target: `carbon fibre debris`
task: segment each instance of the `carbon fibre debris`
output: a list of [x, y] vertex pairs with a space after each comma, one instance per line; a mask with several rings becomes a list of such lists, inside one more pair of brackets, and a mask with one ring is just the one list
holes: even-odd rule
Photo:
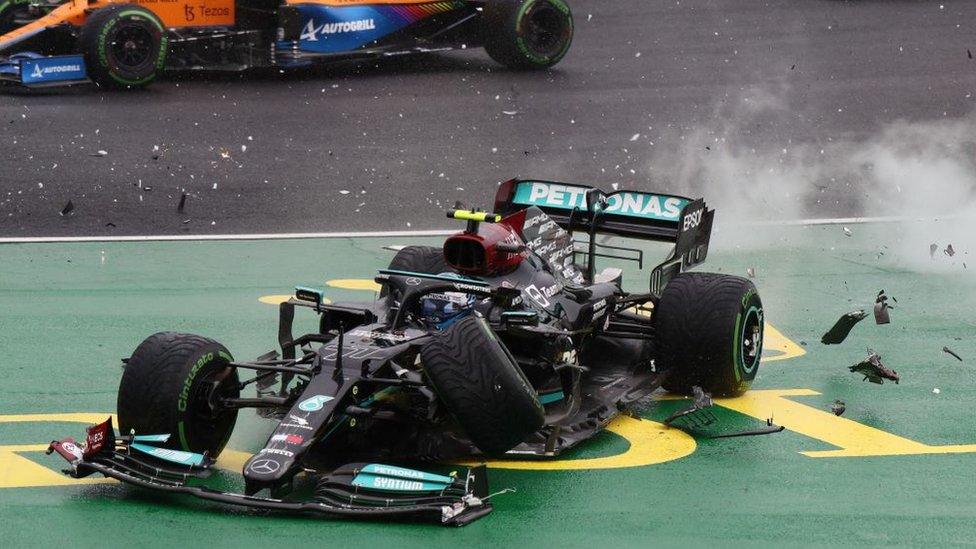
[[850, 312], [840, 317], [830, 329], [821, 337], [821, 342], [828, 345], [842, 343], [847, 337], [854, 326], [863, 319], [867, 317], [867, 313], [862, 309], [858, 309]]

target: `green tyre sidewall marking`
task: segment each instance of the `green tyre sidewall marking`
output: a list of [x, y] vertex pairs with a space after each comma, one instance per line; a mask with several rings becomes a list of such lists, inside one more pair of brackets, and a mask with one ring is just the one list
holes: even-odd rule
[[109, 66], [107, 55], [107, 41], [110, 31], [125, 17], [140, 19], [151, 22], [160, 32], [160, 44], [156, 62], [154, 64], [154, 70], [161, 70], [165, 63], [165, 59], [168, 42], [163, 25], [156, 18], [140, 10], [130, 9], [118, 12], [100, 31], [97, 43], [98, 51], [97, 57], [101, 67], [113, 80], [125, 86], [138, 86], [152, 81], [156, 76], [155, 72], [141, 79], [128, 79], [121, 76]]
[[761, 347], [758, 352], [754, 363], [748, 368], [745, 363], [745, 358], [741, 353], [744, 341], [745, 321], [754, 311], [761, 321], [761, 307], [750, 303], [757, 294], [756, 290], [751, 289], [743, 295], [741, 308], [736, 317], [732, 340], [732, 367], [737, 389], [741, 391], [747, 388], [751, 383], [751, 379], [745, 379], [745, 375], [752, 374], [753, 379], [760, 359]]
[[[200, 372], [216, 362], [233, 362], [233, 357], [222, 349], [215, 350], [209, 350], [196, 355], [193, 360], [193, 364], [180, 386], [180, 393], [177, 399], [176, 414], [178, 418], [178, 433], [181, 446], [184, 451], [194, 451], [190, 446], [186, 432], [186, 422], [192, 423], [193, 419], [190, 407], [190, 398], [194, 395], [192, 390], [194, 381]], [[226, 439], [221, 442], [226, 444]], [[225, 438], [229, 438], [229, 432]]]
[[[529, 0], [522, 3], [515, 18], [516, 34], [516, 44], [520, 52], [530, 61], [538, 65], [551, 65], [556, 63], [564, 57], [571, 45], [574, 28], [572, 17], [568, 6], [560, 0]], [[529, 8], [540, 2], [546, 2], [565, 14], [568, 18], [570, 33], [570, 38], [562, 49], [555, 55], [551, 57], [540, 56], [530, 51], [520, 31], [525, 15]]]

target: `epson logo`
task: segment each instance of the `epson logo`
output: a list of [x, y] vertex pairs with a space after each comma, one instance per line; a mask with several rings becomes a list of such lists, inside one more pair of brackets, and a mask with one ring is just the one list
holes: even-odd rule
[[304, 29], [300, 37], [301, 40], [312, 41], [318, 41], [318, 35], [326, 35], [375, 30], [376, 27], [373, 18], [360, 20], [326, 23], [316, 26], [313, 20], [309, 20]]
[[693, 228], [696, 228], [701, 222], [704, 211], [704, 208], [701, 208], [684, 216], [683, 223], [683, 230], [686, 231]]

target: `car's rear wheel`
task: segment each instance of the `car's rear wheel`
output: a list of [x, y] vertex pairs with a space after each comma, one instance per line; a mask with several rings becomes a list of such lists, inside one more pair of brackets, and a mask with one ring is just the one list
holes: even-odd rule
[[558, 63], [568, 51], [572, 42], [574, 27], [570, 7], [562, 0], [489, 0], [484, 7], [485, 50], [494, 60], [508, 67], [516, 69], [545, 69]]
[[96, 10], [89, 16], [82, 27], [79, 39], [79, 47], [83, 54], [90, 78], [99, 86], [114, 88], [137, 88], [147, 86], [164, 67], [167, 48], [166, 31], [158, 17], [147, 9], [132, 4], [113, 4]]
[[118, 415], [120, 431], [124, 434], [171, 434], [167, 447], [217, 456], [224, 447], [231, 434], [237, 418], [237, 409], [226, 409], [218, 403], [221, 398], [237, 398], [240, 394], [236, 369], [228, 365], [233, 359], [225, 347], [211, 339], [195, 335], [172, 332], [161, 332], [148, 337], [137, 348], [127, 362], [119, 388], [118, 401]]
[[674, 277], [665, 288], [653, 314], [656, 354], [655, 363], [658, 370], [669, 372], [663, 387], [672, 391], [687, 394], [697, 385], [716, 396], [733, 396], [743, 393], [750, 387], [759, 367], [763, 340], [763, 309], [761, 300], [753, 283], [747, 279], [735, 276], [707, 273], [681, 273]]
[[433, 337], [421, 350], [421, 360], [424, 371], [444, 405], [475, 445], [483, 452], [489, 454], [503, 453], [520, 443], [544, 425], [544, 410], [530, 384], [508, 351], [481, 317], [472, 315], [461, 319]]

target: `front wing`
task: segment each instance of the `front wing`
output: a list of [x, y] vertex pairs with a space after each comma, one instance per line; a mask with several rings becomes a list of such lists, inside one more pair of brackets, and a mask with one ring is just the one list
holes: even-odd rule
[[38, 54], [25, 52], [16, 54], [5, 59], [0, 59], [0, 84], [21, 86], [31, 88], [39, 88], [71, 85], [88, 83], [87, 69], [83, 57], [79, 55], [43, 56]]
[[192, 483], [211, 476], [213, 461], [204, 455], [156, 447], [143, 441], [165, 442], [169, 435], [116, 436], [109, 420], [89, 428], [86, 443], [81, 445], [70, 438], [52, 441], [47, 452], [57, 452], [71, 465], [63, 471], [72, 478], [82, 478], [97, 473], [133, 485], [164, 492], [188, 494], [204, 500], [267, 510], [309, 513], [346, 518], [390, 518], [433, 522], [448, 526], [463, 526], [491, 512], [485, 465], [472, 468], [463, 475], [441, 475], [392, 465], [359, 463], [346, 465], [320, 478], [312, 501], [298, 501], [227, 492]]

